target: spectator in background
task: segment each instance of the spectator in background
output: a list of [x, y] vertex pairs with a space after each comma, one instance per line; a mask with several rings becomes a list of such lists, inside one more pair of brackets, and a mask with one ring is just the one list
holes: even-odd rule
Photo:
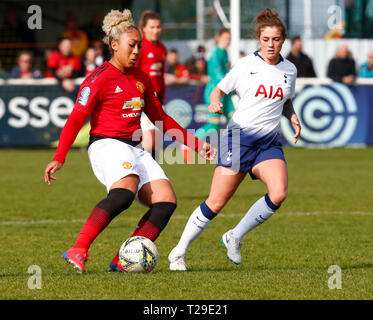
[[371, 50], [368, 54], [368, 61], [365, 63], [360, 67], [359, 76], [363, 78], [372, 78], [373, 76], [373, 50]]
[[187, 67], [183, 64], [178, 61], [179, 57], [178, 55], [178, 51], [175, 49], [171, 49], [168, 53], [166, 57], [165, 70], [165, 81], [166, 85], [180, 85], [188, 83], [189, 79], [189, 72]]
[[195, 80], [196, 80], [204, 84], [208, 83], [207, 68], [207, 63], [205, 58], [205, 54], [206, 50], [205, 47], [200, 45], [195, 52], [192, 57], [187, 63], [187, 65], [189, 72], [189, 78]]
[[[145, 10], [141, 15], [139, 23], [139, 28], [142, 35], [142, 47], [136, 63], [136, 66], [145, 72], [150, 78], [158, 98], [162, 104], [165, 102], [165, 79], [164, 75], [165, 69], [165, 61], [167, 54], [167, 49], [160, 40], [162, 32], [162, 19], [160, 13], [149, 10]], [[145, 113], [142, 113], [141, 118], [141, 127], [143, 132], [142, 145], [145, 150], [151, 153], [153, 158], [157, 160], [157, 152], [161, 147], [159, 143], [156, 144], [155, 133], [160, 130], [150, 121]]]
[[81, 73], [83, 77], [87, 77], [89, 75], [95, 70], [98, 65], [96, 65], [95, 60], [95, 50], [93, 47], [89, 47], [86, 52], [84, 56], [84, 59], [82, 65], [82, 71]]
[[292, 46], [291, 51], [286, 58], [296, 66], [298, 74], [296, 75], [299, 77], [316, 77], [316, 73], [315, 73], [312, 61], [307, 55], [302, 52], [302, 46], [303, 46], [301, 37], [300, 36], [296, 36], [291, 39]]
[[46, 77], [54, 77], [61, 81], [61, 85], [66, 91], [71, 93], [75, 90], [75, 86], [72, 80], [74, 78], [78, 78], [81, 74], [81, 63], [80, 58], [72, 54], [71, 51], [72, 44], [70, 38], [62, 38], [59, 42], [58, 46], [58, 50], [53, 51], [49, 56], [47, 62], [47, 68]]
[[43, 76], [40, 70], [33, 68], [33, 56], [32, 52], [24, 50], [24, 51], [19, 52], [16, 59], [17, 65], [13, 67], [9, 75], [9, 78], [26, 79], [39, 79], [43, 77]]
[[[217, 33], [215, 37], [215, 46], [212, 50], [207, 63], [207, 69], [209, 77], [209, 81], [204, 90], [204, 100], [206, 105], [210, 106], [210, 94], [216, 86], [224, 77], [229, 70], [230, 66], [228, 56], [228, 49], [231, 39], [231, 35], [229, 30], [224, 28]], [[218, 132], [220, 128], [221, 118], [220, 120], [221, 114], [217, 114], [207, 111], [207, 123], [198, 129], [195, 136], [202, 140], [205, 140], [207, 136], [214, 131]], [[227, 94], [221, 101], [223, 105], [222, 111], [228, 123], [234, 112], [235, 108], [231, 98], [232, 94]]]
[[72, 13], [71, 12], [67, 14], [66, 23], [66, 27], [65, 31], [61, 34], [61, 37], [66, 38], [70, 38], [72, 42], [72, 44], [71, 53], [79, 57], [82, 57], [88, 47], [88, 39], [87, 34], [83, 31], [79, 29], [79, 21], [77, 17]]
[[355, 81], [356, 73], [355, 61], [354, 60], [346, 45], [342, 43], [337, 49], [335, 57], [330, 61], [328, 66], [327, 75], [330, 78], [334, 81], [343, 83], [347, 85], [351, 85]]

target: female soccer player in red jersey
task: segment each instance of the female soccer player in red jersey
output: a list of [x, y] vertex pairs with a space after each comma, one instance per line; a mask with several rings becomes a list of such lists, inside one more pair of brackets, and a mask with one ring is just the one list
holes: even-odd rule
[[[165, 65], [165, 61], [167, 54], [167, 48], [159, 41], [161, 36], [162, 28], [162, 23], [160, 13], [148, 10], [143, 12], [140, 18], [139, 27], [142, 34], [142, 49], [135, 65], [148, 74], [152, 82], [157, 95], [163, 105], [165, 99], [165, 82], [164, 77]], [[145, 150], [152, 153], [155, 159], [155, 151], [161, 147], [156, 145], [155, 132], [156, 128], [144, 113], [141, 117], [141, 125], [143, 132], [143, 139], [142, 143]]]
[[[85, 271], [85, 263], [88, 258], [88, 249], [94, 240], [113, 218], [131, 205], [136, 196], [141, 203], [148, 205], [149, 209], [139, 222], [133, 235], [144, 236], [154, 241], [166, 225], [176, 207], [176, 198], [172, 187], [166, 175], [156, 161], [145, 151], [137, 146], [141, 139], [140, 117], [144, 111], [152, 122], [161, 122], [165, 132], [170, 129], [175, 129], [184, 134], [175, 138], [198, 152], [208, 160], [214, 159], [216, 151], [209, 145], [189, 134], [171, 118], [164, 113], [151, 81], [143, 71], [135, 67], [141, 45], [141, 36], [131, 17], [130, 10], [119, 11], [113, 9], [103, 20], [103, 29], [106, 34], [105, 41], [112, 53], [112, 58], [99, 67], [82, 82], [75, 106], [61, 133], [59, 144], [53, 159], [46, 167], [44, 172], [45, 182], [49, 184], [56, 179], [53, 175], [56, 171], [62, 168], [65, 158], [79, 131], [90, 115], [91, 132], [88, 153], [93, 171], [99, 181], [107, 187], [108, 195], [94, 207], [82, 229], [73, 247], [63, 254], [63, 258], [81, 273]], [[123, 271], [117, 254], [109, 265], [113, 271]]]

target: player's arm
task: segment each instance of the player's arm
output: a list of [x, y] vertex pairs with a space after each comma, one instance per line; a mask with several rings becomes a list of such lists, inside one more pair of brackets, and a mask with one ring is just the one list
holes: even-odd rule
[[86, 122], [89, 116], [97, 102], [99, 94], [98, 89], [82, 85], [78, 95], [78, 97], [73, 110], [67, 120], [61, 132], [58, 146], [52, 161], [46, 166], [44, 173], [44, 178], [46, 183], [51, 184], [51, 180], [56, 180], [53, 174], [60, 169], [61, 169], [64, 163], [68, 152], [75, 140], [80, 130]]
[[61, 169], [65, 161], [66, 156], [70, 148], [75, 140], [77, 135], [82, 127], [85, 123], [89, 115], [81, 112], [75, 109], [74, 108], [61, 132], [60, 137], [59, 143], [54, 157], [52, 161], [46, 166], [44, 174], [45, 182], [51, 185], [51, 180], [57, 180], [53, 175], [57, 170]]
[[165, 133], [167, 133], [174, 139], [193, 149], [208, 160], [213, 160], [216, 154], [216, 149], [212, 148], [209, 144], [201, 140], [189, 133], [183, 128], [172, 118], [165, 113], [159, 100], [154, 92], [145, 96], [145, 106], [144, 111], [151, 121], [161, 130]]
[[300, 136], [301, 130], [301, 126], [298, 118], [296, 114], [291, 100], [289, 99], [284, 103], [282, 115], [284, 115], [291, 123], [295, 132], [294, 137], [294, 143], [298, 143], [297, 142]]
[[242, 71], [242, 68], [240, 62], [237, 62], [233, 68], [229, 71], [217, 85], [213, 90], [210, 95], [210, 104], [208, 108], [209, 112], [214, 113], [223, 114], [222, 110], [223, 106], [221, 99], [226, 95], [237, 89], [239, 75]]
[[223, 106], [222, 102], [221, 104], [221, 100], [224, 96], [225, 94], [217, 85], [213, 90], [210, 95], [210, 105], [208, 106], [208, 110], [210, 113], [214, 113], [223, 114], [222, 110]]

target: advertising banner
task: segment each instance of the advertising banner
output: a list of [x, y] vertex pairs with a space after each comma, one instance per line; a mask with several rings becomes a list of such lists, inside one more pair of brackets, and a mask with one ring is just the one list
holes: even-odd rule
[[[298, 91], [293, 103], [302, 125], [302, 135], [296, 146], [305, 147], [330, 147], [355, 145], [373, 145], [373, 85], [363, 85], [347, 86], [337, 83], [325, 85], [319, 85], [307, 84]], [[78, 86], [73, 94], [69, 94], [58, 85], [42, 84], [12, 85], [0, 85], [0, 147], [57, 146], [59, 135], [75, 103]], [[200, 85], [183, 85], [166, 87], [165, 111], [186, 129], [196, 130], [207, 122], [207, 106], [204, 102], [203, 97], [204, 86]], [[283, 117], [281, 123], [282, 130], [285, 144], [292, 145], [293, 137], [293, 132], [289, 121]], [[75, 146], [84, 146], [88, 145], [89, 122], [78, 135]], [[225, 127], [225, 118], [222, 116], [222, 127]]]

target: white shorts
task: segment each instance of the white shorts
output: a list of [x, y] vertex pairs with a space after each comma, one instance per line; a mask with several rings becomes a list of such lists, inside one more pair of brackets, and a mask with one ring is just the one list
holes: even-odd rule
[[156, 127], [150, 120], [144, 112], [142, 112], [140, 120], [142, 130], [144, 131], [149, 130], [154, 130], [158, 129]]
[[143, 185], [153, 180], [164, 179], [168, 180], [168, 178], [158, 163], [152, 158], [150, 154], [142, 149], [135, 147], [115, 139], [107, 138], [93, 142], [88, 149], [88, 154], [94, 174], [100, 182], [106, 186], [108, 192], [113, 184], [128, 175], [133, 174], [137, 175], [139, 178], [139, 183], [137, 192], [141, 189]]

